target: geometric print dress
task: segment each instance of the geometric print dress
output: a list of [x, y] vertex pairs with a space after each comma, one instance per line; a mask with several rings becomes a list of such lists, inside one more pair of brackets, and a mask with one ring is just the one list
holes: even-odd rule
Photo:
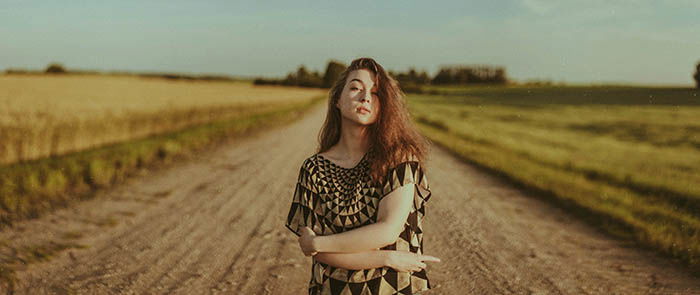
[[[319, 154], [315, 154], [304, 160], [300, 168], [298, 179], [285, 226], [299, 237], [301, 227], [308, 226], [318, 235], [327, 235], [339, 233], [376, 222], [379, 204], [382, 198], [400, 186], [407, 184], [415, 184], [414, 202], [402, 232], [396, 242], [380, 248], [382, 250], [400, 250], [423, 254], [423, 238], [422, 223], [425, 212], [425, 204], [431, 196], [429, 185], [420, 163], [413, 158], [397, 165], [389, 170], [380, 184], [372, 185], [369, 174], [370, 161], [372, 154], [371, 149], [354, 168], [340, 167]], [[400, 272], [386, 266], [378, 268], [359, 270], [351, 270], [335, 267], [313, 259], [308, 289], [309, 294], [356, 295], [418, 294], [431, 288], [425, 269], [417, 272]]]

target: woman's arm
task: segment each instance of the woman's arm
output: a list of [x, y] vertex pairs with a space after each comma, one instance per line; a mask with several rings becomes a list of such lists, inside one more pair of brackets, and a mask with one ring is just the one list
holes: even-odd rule
[[335, 267], [353, 270], [359, 270], [383, 267], [383, 266], [387, 266], [388, 251], [380, 250], [368, 250], [370, 251], [365, 251], [353, 253], [331, 253], [327, 252], [319, 253], [313, 256], [315, 260], [322, 262]]
[[383, 198], [379, 205], [377, 218], [377, 222], [337, 234], [321, 236], [305, 236], [299, 240], [303, 253], [324, 252], [360, 252], [380, 248], [395, 242], [403, 229], [413, 204], [413, 197], [415, 190], [415, 186], [412, 182], [397, 188]]
[[439, 258], [428, 255], [419, 255], [415, 253], [407, 251], [384, 250], [374, 249], [376, 250], [365, 251], [354, 253], [332, 253], [324, 252], [316, 254], [314, 257], [317, 261], [320, 261], [332, 266], [352, 270], [359, 270], [384, 267], [385, 266], [390, 267], [397, 271], [403, 272], [414, 271], [419, 271], [427, 266], [424, 262], [440, 262]]

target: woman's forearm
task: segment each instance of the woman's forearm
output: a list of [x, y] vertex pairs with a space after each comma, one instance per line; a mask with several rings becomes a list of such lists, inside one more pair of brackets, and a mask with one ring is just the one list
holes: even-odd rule
[[322, 252], [314, 255], [314, 259], [332, 266], [345, 269], [355, 270], [359, 270], [383, 267], [387, 265], [387, 255], [385, 250], [371, 250], [352, 253], [344, 253]]
[[313, 246], [317, 252], [358, 252], [381, 248], [396, 241], [402, 229], [385, 222], [378, 222], [347, 231], [341, 233], [323, 236], [316, 236], [313, 240]]

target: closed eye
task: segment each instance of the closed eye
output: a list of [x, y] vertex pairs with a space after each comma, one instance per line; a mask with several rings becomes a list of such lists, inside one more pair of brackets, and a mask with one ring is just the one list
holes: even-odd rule
[[[350, 89], [354, 91], [355, 90], [359, 90], [359, 88], [355, 87], [351, 87]], [[372, 92], [372, 95], [378, 95], [378, 92]]]

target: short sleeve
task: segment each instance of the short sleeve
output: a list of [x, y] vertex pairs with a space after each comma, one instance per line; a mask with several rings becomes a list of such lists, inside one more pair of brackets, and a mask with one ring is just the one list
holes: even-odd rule
[[419, 162], [411, 160], [403, 162], [390, 169], [387, 173], [384, 179], [382, 191], [382, 198], [403, 185], [410, 184], [414, 184], [416, 188], [414, 203], [415, 208], [420, 208], [431, 198], [431, 192], [427, 177]]
[[307, 226], [313, 229], [313, 225], [316, 221], [316, 215], [313, 208], [314, 199], [312, 195], [316, 193], [312, 190], [312, 180], [308, 168], [309, 162], [307, 158], [300, 168], [291, 204], [285, 225], [288, 229], [295, 233], [297, 236], [301, 236], [300, 228]]

